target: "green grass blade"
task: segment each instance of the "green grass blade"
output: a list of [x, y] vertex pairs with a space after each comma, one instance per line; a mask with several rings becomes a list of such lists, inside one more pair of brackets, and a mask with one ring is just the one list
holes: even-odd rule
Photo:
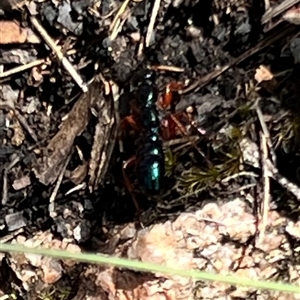
[[53, 257], [61, 259], [70, 259], [83, 262], [102, 264], [139, 271], [154, 272], [158, 272], [170, 275], [177, 275], [185, 277], [191, 277], [198, 280], [223, 282], [228, 284], [253, 287], [253, 288], [295, 293], [300, 293], [300, 287], [293, 285], [280, 283], [257, 280], [232, 276], [226, 276], [192, 270], [188, 270], [168, 268], [164, 266], [121, 258], [113, 257], [100, 254], [86, 253], [73, 253], [63, 250], [54, 250], [42, 248], [41, 249], [25, 247], [21, 245], [0, 243], [0, 251], [5, 252], [20, 252]]

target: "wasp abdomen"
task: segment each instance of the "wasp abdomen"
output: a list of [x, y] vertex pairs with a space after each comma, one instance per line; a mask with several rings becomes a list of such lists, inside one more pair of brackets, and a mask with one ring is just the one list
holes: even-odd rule
[[158, 116], [158, 112], [156, 108], [157, 95], [157, 91], [154, 85], [154, 72], [149, 70], [144, 75], [142, 80], [139, 81], [136, 98], [136, 102], [140, 113], [139, 118], [139, 122], [142, 128], [142, 129], [139, 141], [139, 148], [137, 152], [137, 174], [141, 188], [147, 193], [151, 194], [155, 194], [159, 193], [162, 187], [165, 170], [164, 154], [160, 137], [160, 122]]
[[155, 194], [159, 193], [162, 187], [165, 170], [164, 161], [164, 155], [161, 143], [157, 138], [155, 134], [151, 137], [156, 140], [149, 140], [145, 142], [145, 139], [141, 139], [146, 143], [142, 144], [137, 153], [137, 175], [142, 189], [147, 193]]

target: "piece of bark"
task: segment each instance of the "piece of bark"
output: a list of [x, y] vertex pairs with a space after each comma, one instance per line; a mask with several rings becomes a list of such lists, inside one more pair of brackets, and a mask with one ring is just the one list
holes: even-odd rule
[[[58, 132], [51, 140], [46, 148], [43, 152], [43, 158], [38, 160], [37, 164], [34, 166], [33, 171], [41, 183], [48, 185], [55, 182], [61, 171], [65, 161], [71, 150], [74, 142], [74, 139], [82, 133], [86, 127], [91, 117], [90, 108], [91, 102], [95, 97], [96, 90], [90, 85], [89, 91], [81, 96], [75, 104], [69, 114], [67, 119], [62, 123]], [[98, 89], [96, 93], [99, 93]]]
[[[98, 123], [95, 130], [93, 146], [92, 145], [91, 159], [89, 163], [89, 188], [91, 192], [96, 189], [100, 185], [102, 184], [105, 175], [109, 164], [111, 155], [115, 144], [116, 136], [116, 124], [114, 116], [114, 108], [112, 99], [106, 100], [102, 94], [95, 108], [97, 112], [98, 116]], [[95, 85], [100, 84], [100, 83], [95, 82]]]

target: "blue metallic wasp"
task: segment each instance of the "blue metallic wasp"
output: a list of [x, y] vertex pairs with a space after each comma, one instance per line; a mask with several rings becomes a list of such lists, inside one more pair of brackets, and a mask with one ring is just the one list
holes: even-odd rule
[[[160, 125], [156, 104], [158, 97], [158, 93], [155, 84], [155, 71], [148, 69], [143, 69], [143, 72], [139, 71], [132, 81], [131, 103], [132, 117], [139, 131], [137, 143], [136, 155], [134, 159], [127, 161], [124, 165], [125, 169], [130, 163], [134, 161], [135, 165], [136, 173], [141, 191], [148, 195], [158, 195], [162, 188], [165, 169], [165, 161], [161, 138]], [[130, 184], [126, 178], [127, 186]]]

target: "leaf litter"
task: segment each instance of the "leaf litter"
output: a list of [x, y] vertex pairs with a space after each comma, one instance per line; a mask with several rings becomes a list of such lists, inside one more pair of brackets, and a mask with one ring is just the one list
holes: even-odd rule
[[[126, 1], [50, 1], [28, 2], [7, 0], [0, 3], [0, 8], [6, 15], [1, 14], [0, 64], [0, 145], [2, 204], [0, 219], [1, 240], [37, 247], [42, 246], [53, 249], [67, 249], [72, 252], [93, 251], [171, 266], [177, 265], [190, 269], [241, 276], [261, 280], [274, 280], [299, 285], [299, 144], [299, 112], [298, 1], [285, 0], [280, 2], [202, 1], [188, 3], [181, 1]], [[0, 289], [4, 296], [15, 294], [22, 299], [201, 299], [299, 299], [298, 295], [230, 286], [225, 284], [201, 282], [158, 274], [146, 274], [27, 255], [4, 255], [1, 262], [1, 269], [12, 276], [11, 284], [0, 283]], [[130, 194], [126, 191], [122, 174], [122, 161], [136, 155], [130, 133], [123, 132], [120, 123], [130, 80], [137, 67], [146, 64], [156, 70], [160, 98], [164, 98], [166, 87], [170, 82], [184, 83], [184, 88], [172, 92], [172, 97], [180, 100], [174, 106], [159, 112], [164, 129], [171, 131], [162, 135], [171, 138], [163, 142], [168, 169], [163, 193], [156, 199], [149, 201], [139, 190], [133, 168], [129, 176], [134, 185], [134, 195], [144, 209], [137, 215]]]

